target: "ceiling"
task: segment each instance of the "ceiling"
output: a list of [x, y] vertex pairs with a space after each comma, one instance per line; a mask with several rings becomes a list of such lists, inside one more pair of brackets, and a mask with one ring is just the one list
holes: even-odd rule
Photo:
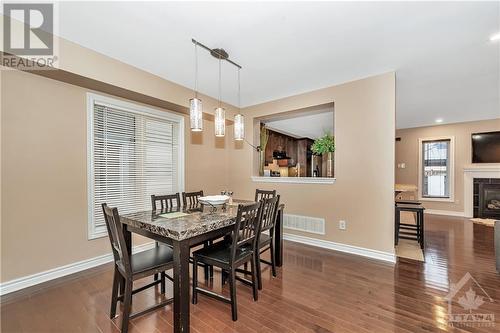
[[327, 133], [330, 134], [334, 134], [334, 111], [322, 111], [324, 112], [307, 115], [303, 115], [276, 120], [269, 120], [265, 121], [266, 127], [272, 130], [297, 138], [306, 138], [315, 139], [323, 136]]
[[[211, 47], [222, 47], [229, 52], [230, 58], [244, 66], [241, 73], [242, 105], [247, 106], [390, 71], [396, 71], [397, 89], [397, 127], [402, 128], [432, 125], [438, 117], [447, 123], [500, 117], [500, 42], [490, 42], [489, 37], [500, 30], [500, 2], [266, 2], [61, 2], [59, 6], [59, 30], [62, 37], [187, 87], [194, 87], [194, 48], [190, 38], [194, 38]], [[199, 91], [217, 98], [217, 61], [204, 50], [199, 50]], [[223, 100], [237, 105], [236, 68], [223, 62]]]

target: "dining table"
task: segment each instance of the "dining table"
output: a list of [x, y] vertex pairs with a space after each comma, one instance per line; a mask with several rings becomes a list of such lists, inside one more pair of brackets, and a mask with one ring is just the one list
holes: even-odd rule
[[[190, 249], [209, 240], [213, 240], [223, 237], [233, 230], [239, 204], [254, 203], [250, 200], [233, 200], [232, 204], [227, 204], [222, 208], [216, 210], [205, 206], [175, 208], [168, 210], [163, 209], [134, 212], [120, 215], [125, 240], [130, 254], [132, 249], [132, 233], [138, 234], [162, 243], [170, 245], [173, 249], [173, 313], [174, 333], [190, 332], [190, 274], [189, 267]], [[283, 260], [283, 217], [284, 205], [280, 204], [274, 231], [274, 251], [276, 266], [282, 266]]]

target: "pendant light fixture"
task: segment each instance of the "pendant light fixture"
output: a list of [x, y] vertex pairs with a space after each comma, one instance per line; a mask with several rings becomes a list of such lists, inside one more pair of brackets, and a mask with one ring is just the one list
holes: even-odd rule
[[238, 105], [239, 111], [237, 115], [235, 116], [234, 121], [234, 139], [238, 141], [244, 140], [244, 117], [241, 113], [241, 96], [240, 75], [240, 68], [238, 68]]
[[221, 105], [221, 57], [219, 57], [219, 87], [218, 106], [215, 110], [215, 136], [218, 137], [224, 137], [225, 135], [225, 110]]
[[195, 42], [195, 81], [194, 98], [190, 99], [190, 123], [191, 131], [198, 132], [203, 130], [203, 108], [201, 99], [198, 98], [198, 93], [197, 89], [198, 83], [198, 60], [197, 45]]
[[[258, 152], [261, 150], [261, 146], [256, 146], [247, 141], [244, 134], [244, 117], [241, 113], [241, 98], [240, 75], [241, 66], [229, 58], [229, 54], [222, 48], [210, 48], [194, 39], [191, 40], [195, 45], [207, 50], [211, 55], [219, 61], [219, 87], [218, 106], [215, 110], [214, 114], [215, 116], [215, 137], [225, 137], [225, 110], [221, 104], [221, 82], [222, 77], [221, 72], [221, 64], [223, 60], [237, 67], [238, 69], [238, 105], [239, 111], [234, 120], [234, 139], [240, 141], [240, 140], [245, 142], [252, 147]], [[199, 100], [200, 120], [201, 118], [201, 101], [197, 97], [197, 61], [196, 63], [195, 99]], [[200, 122], [199, 127], [195, 127], [201, 129], [202, 123]], [[193, 116], [190, 120], [193, 121]], [[191, 111], [194, 110], [192, 106]]]

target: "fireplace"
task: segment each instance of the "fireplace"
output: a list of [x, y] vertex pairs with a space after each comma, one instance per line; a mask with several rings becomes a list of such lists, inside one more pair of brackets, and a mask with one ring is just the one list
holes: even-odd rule
[[474, 217], [500, 219], [500, 178], [474, 178]]

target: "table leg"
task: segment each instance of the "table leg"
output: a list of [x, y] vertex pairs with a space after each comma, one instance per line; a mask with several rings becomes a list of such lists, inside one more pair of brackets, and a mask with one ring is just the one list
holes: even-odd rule
[[174, 241], [173, 244], [174, 268], [174, 323], [174, 332], [179, 333], [185, 333], [190, 331], [190, 291], [189, 262], [190, 247], [187, 241]]
[[276, 224], [275, 223], [274, 234], [274, 250], [275, 262], [277, 267], [282, 267], [283, 263], [283, 215], [284, 207], [280, 206], [278, 210]]
[[[124, 237], [128, 254], [130, 256], [132, 256], [132, 234], [128, 229], [127, 225], [123, 224], [122, 226], [122, 230]], [[120, 295], [123, 296], [125, 291], [125, 279], [120, 273], [120, 282], [119, 287], [120, 291]]]

